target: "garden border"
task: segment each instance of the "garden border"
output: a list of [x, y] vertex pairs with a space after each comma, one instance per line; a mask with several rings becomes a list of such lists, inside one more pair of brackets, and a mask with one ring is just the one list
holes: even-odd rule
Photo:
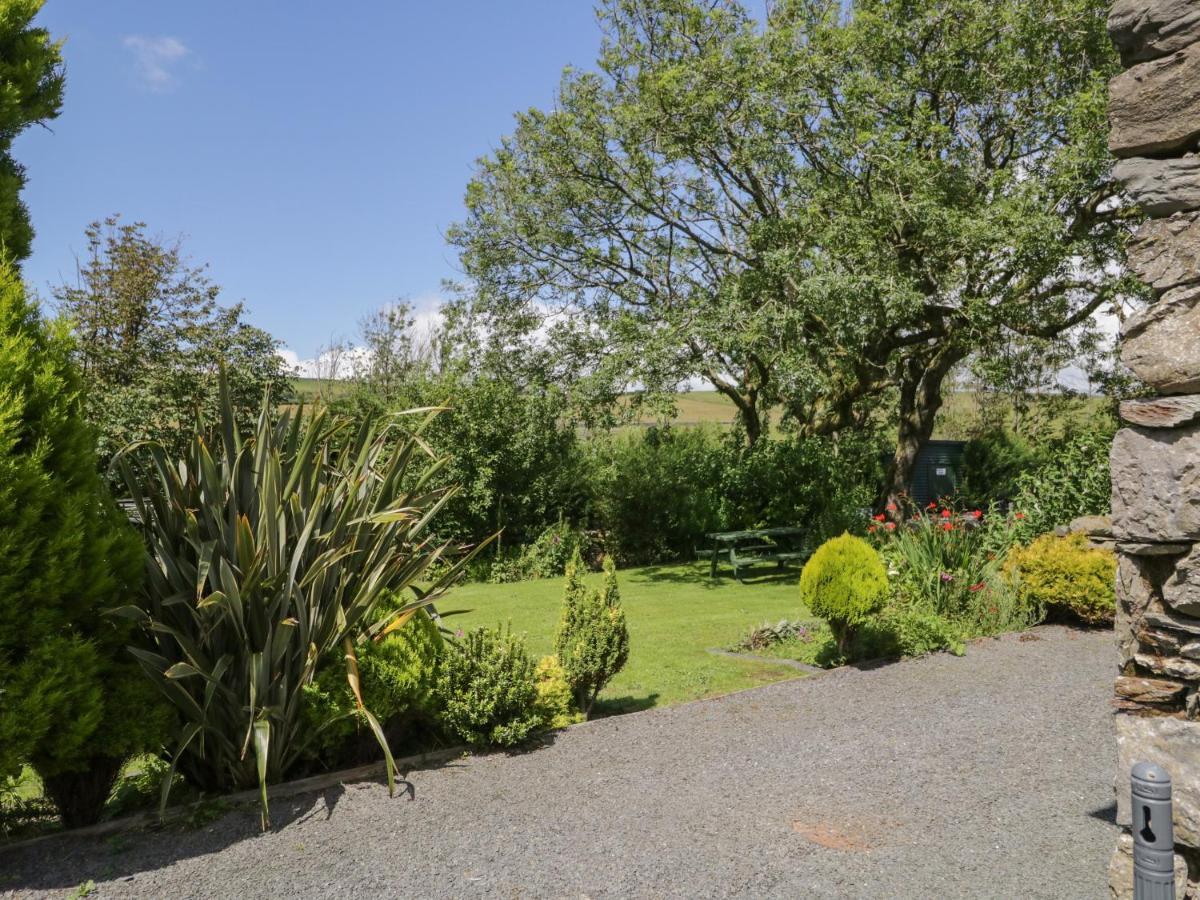
[[[183, 818], [190, 812], [209, 803], [222, 803], [236, 805], [246, 803], [257, 804], [261, 796], [257, 788], [232, 793], [215, 795], [168, 808], [161, 815], [156, 811], [146, 811], [75, 829], [67, 829], [6, 843], [0, 843], [0, 857], [8, 852], [63, 837], [80, 838], [95, 838], [156, 825], [164, 825]], [[318, 792], [337, 785], [357, 783], [386, 772], [386, 763], [383, 759], [352, 768], [329, 772], [267, 786], [268, 799], [283, 799], [306, 793]], [[470, 749], [463, 744], [394, 759], [397, 774], [428, 768], [470, 754]]]

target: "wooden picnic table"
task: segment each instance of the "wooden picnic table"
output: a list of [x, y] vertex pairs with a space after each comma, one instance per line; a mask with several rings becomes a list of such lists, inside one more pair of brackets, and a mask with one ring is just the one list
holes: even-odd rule
[[806, 529], [794, 526], [707, 533], [704, 537], [711, 543], [710, 558], [710, 577], [717, 577], [718, 561], [722, 553], [727, 553], [735, 578], [741, 582], [743, 570], [757, 564], [772, 562], [781, 568], [785, 562], [803, 560], [808, 554], [800, 544]]

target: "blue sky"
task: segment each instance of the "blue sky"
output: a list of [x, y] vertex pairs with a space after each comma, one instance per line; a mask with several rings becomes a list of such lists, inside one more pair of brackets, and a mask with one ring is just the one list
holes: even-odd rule
[[592, 67], [600, 39], [590, 0], [363, 0], [337, 4], [280, 0], [177, 2], [154, 0], [49, 0], [37, 21], [65, 40], [67, 87], [62, 115], [45, 129], [33, 128], [17, 140], [16, 155], [29, 171], [25, 195], [38, 236], [24, 276], [42, 294], [74, 273], [74, 254], [82, 251], [85, 224], [116, 212], [165, 237], [182, 236], [193, 262], [206, 262], [227, 303], [245, 299], [252, 321], [275, 334], [300, 358], [311, 357], [332, 338], [352, 338], [361, 315], [403, 295], [425, 308], [435, 306], [441, 280], [456, 275], [456, 257], [442, 240], [446, 227], [462, 216], [462, 195], [474, 161], [510, 131], [514, 111], [550, 104], [563, 66]]

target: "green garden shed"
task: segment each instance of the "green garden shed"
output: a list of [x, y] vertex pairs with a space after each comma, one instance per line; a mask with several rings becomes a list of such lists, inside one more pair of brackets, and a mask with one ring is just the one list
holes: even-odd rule
[[921, 449], [916, 460], [909, 492], [914, 501], [922, 507], [941, 498], [954, 494], [962, 477], [966, 441], [930, 440]]

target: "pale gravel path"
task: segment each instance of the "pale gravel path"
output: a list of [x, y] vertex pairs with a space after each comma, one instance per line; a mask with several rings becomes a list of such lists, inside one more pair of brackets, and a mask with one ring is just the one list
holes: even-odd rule
[[862, 671], [852, 670], [776, 684], [721, 698], [588, 723], [559, 735], [552, 746], [519, 756], [491, 755], [410, 774], [416, 799], [389, 799], [383, 786], [369, 782], [273, 805], [280, 829], [259, 836], [255, 811], [234, 812], [204, 829], [132, 835], [120, 842], [63, 838], [0, 856], [0, 893], [21, 897], [62, 896], [91, 878], [98, 884], [91, 897], [690, 897], [794, 898], [1105, 897], [1107, 860], [1117, 832], [1111, 822], [1114, 751], [1109, 708], [1115, 656], [1110, 635], [1042, 627], [1034, 640], [1003, 639], [971, 646], [963, 659], [943, 655]]

